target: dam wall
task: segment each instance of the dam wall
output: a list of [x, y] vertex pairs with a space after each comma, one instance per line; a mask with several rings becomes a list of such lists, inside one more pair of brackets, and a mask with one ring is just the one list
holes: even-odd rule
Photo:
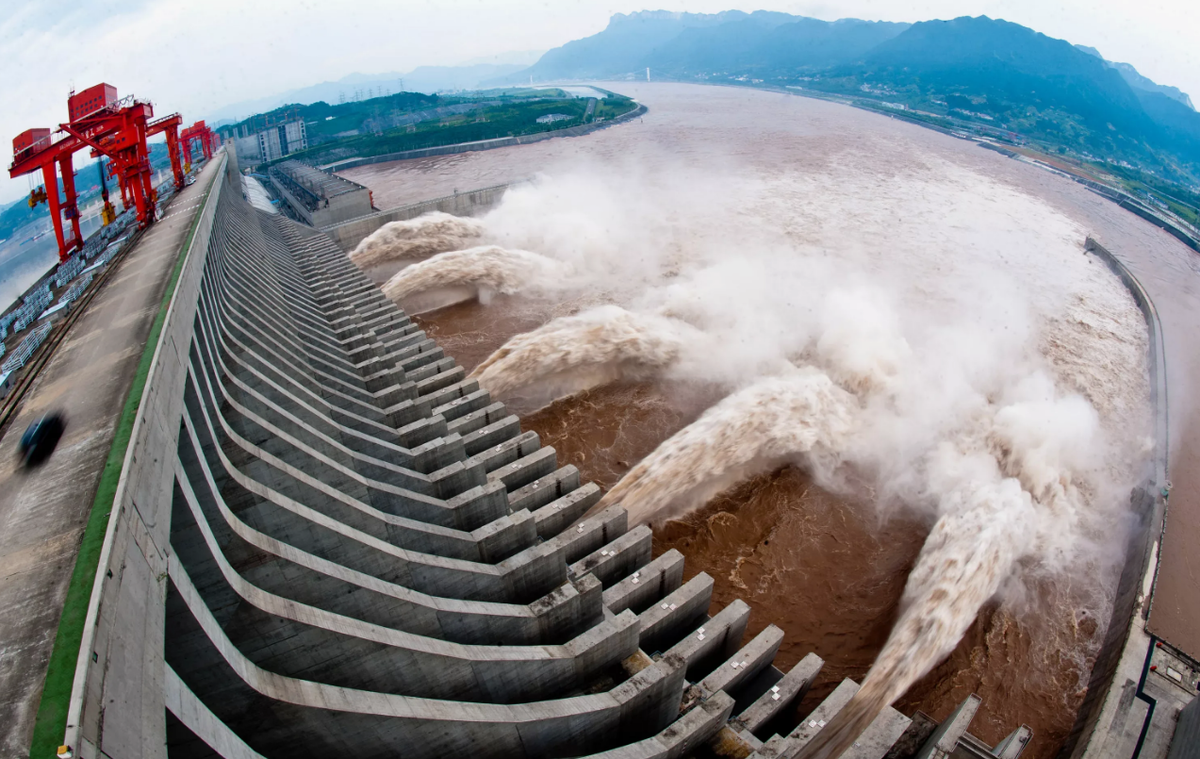
[[[238, 757], [549, 757], [795, 756], [858, 689], [847, 679], [801, 724], [794, 714], [824, 663], [812, 653], [784, 673], [773, 665], [786, 631], [772, 625], [747, 640], [751, 609], [739, 599], [715, 608], [712, 578], [702, 572], [685, 580], [681, 553], [653, 554], [649, 527], [629, 528], [627, 513], [618, 506], [584, 518], [601, 494], [490, 395], [355, 267], [332, 236], [277, 214], [258, 212], [243, 198], [235, 158], [225, 153], [189, 242], [135, 421], [91, 597], [63, 744], [66, 755], [95, 759]], [[882, 759], [902, 737], [917, 746], [911, 719], [889, 707], [873, 722], [847, 757]], [[967, 719], [931, 738], [948, 753], [966, 733]], [[1022, 728], [1006, 744], [1023, 746], [1031, 736]]]
[[322, 228], [325, 233], [334, 240], [343, 251], [352, 251], [362, 240], [387, 223], [412, 219], [433, 211], [438, 211], [458, 216], [474, 216], [483, 213], [497, 205], [511, 184], [507, 183], [455, 194], [382, 211]]
[[1193, 236], [1176, 225], [1149, 210], [1139, 202], [1133, 201], [1127, 198], [1121, 198], [1118, 202], [1121, 207], [1162, 229], [1194, 250], [1200, 253], [1200, 243]]
[[1108, 757], [1105, 735], [1125, 721], [1134, 705], [1128, 695], [1127, 673], [1136, 672], [1152, 643], [1143, 630], [1149, 611], [1148, 594], [1156, 571], [1157, 545], [1162, 535], [1166, 506], [1165, 488], [1168, 482], [1169, 439], [1165, 358], [1161, 327], [1156, 309], [1140, 283], [1117, 257], [1089, 236], [1085, 243], [1085, 251], [1099, 258], [1126, 286], [1146, 321], [1148, 332], [1148, 364], [1151, 406], [1153, 410], [1155, 446], [1152, 468], [1143, 484], [1131, 493], [1132, 520], [1125, 549], [1125, 558], [1104, 640], [1094, 662], [1086, 694], [1078, 712], [1075, 725], [1065, 741], [1059, 755], [1063, 759], [1079, 759], [1083, 757]]

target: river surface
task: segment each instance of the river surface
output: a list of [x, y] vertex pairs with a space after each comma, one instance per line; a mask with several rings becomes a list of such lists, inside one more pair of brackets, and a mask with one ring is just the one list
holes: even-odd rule
[[[525, 178], [616, 165], [642, 177], [684, 169], [736, 177], [836, 176], [840, 166], [875, 167], [859, 191], [864, 199], [894, 191], [899, 178], [924, 171], [966, 172], [1036, 199], [1117, 254], [1149, 290], [1162, 319], [1170, 390], [1172, 500], [1152, 623], [1157, 631], [1192, 655], [1200, 654], [1200, 610], [1186, 602], [1200, 578], [1200, 566], [1190, 565], [1200, 507], [1192, 386], [1200, 360], [1200, 306], [1196, 254], [1168, 235], [1070, 180], [911, 124], [827, 102], [761, 91], [679, 85], [620, 83], [606, 86], [639, 99], [651, 109], [642, 119], [581, 137], [549, 140], [527, 146], [361, 167], [341, 174], [373, 189], [376, 204], [385, 208]], [[749, 636], [774, 623], [786, 632], [777, 664], [786, 668], [812, 650], [826, 660], [820, 680], [799, 710], [809, 709], [844, 677], [863, 678], [894, 624], [906, 578], [933, 523], [928, 514], [872, 508], [869, 490], [842, 497], [820, 487], [801, 469], [789, 466], [753, 478], [724, 493], [700, 510], [656, 526], [656, 553], [677, 547], [687, 558], [687, 577], [704, 570], [715, 579], [714, 611], [737, 597], [752, 605]], [[907, 714], [919, 708], [941, 721], [972, 691], [984, 699], [971, 731], [993, 744], [1022, 722], [1036, 731], [1029, 757], [1053, 757], [1074, 719], [1104, 627], [1067, 583], [1042, 578], [1028, 587], [1031, 603], [987, 605], [950, 657], [911, 689], [896, 706]], [[528, 428], [558, 450], [560, 464], [576, 464], [585, 477], [608, 489], [666, 438], [688, 425], [723, 395], [710, 384], [659, 379], [628, 379], [541, 407], [510, 404]], [[499, 296], [486, 305], [466, 302], [421, 316], [424, 329], [469, 370], [511, 337], [581, 309], [579, 302]], [[844, 218], [820, 220], [824, 225], [871, 226], [870, 244], [892, 245], [887, 233], [915, 232], [914, 219], [875, 219], [868, 208], [841, 207]], [[809, 186], [803, 194], [771, 199], [781, 207], [822, 209], [824, 199]], [[935, 197], [916, 222], [927, 227], [942, 223]], [[380, 283], [396, 270], [394, 265], [370, 273]], [[1002, 208], [996, 234], [1006, 233]], [[577, 231], [587, 237], [586, 216]]]

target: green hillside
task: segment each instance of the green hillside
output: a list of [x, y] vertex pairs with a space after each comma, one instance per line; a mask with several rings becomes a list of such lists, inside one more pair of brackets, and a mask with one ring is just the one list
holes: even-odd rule
[[650, 67], [653, 78], [793, 88], [830, 94], [907, 111], [910, 118], [955, 128], [976, 129], [1089, 160], [1125, 162], [1178, 184], [1200, 186], [1200, 118], [1185, 92], [1146, 79], [1128, 64], [1107, 62], [1096, 52], [1009, 22], [982, 17], [900, 24], [847, 20], [830, 22], [778, 13], [675, 14], [658, 11], [614, 16], [605, 31], [547, 52], [536, 64], [512, 79], [642, 78]]

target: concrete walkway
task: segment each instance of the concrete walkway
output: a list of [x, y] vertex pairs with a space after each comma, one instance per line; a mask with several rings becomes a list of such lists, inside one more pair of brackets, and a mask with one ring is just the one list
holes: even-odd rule
[[[47, 666], [81, 537], [131, 384], [179, 252], [204, 193], [215, 173], [216, 160], [204, 169], [198, 181], [175, 197], [162, 217], [126, 255], [37, 378], [13, 422], [0, 440], [0, 759], [27, 758]], [[54, 455], [41, 467], [29, 473], [18, 468], [17, 445], [24, 430], [35, 417], [50, 410], [62, 410], [67, 416], [67, 430]]]

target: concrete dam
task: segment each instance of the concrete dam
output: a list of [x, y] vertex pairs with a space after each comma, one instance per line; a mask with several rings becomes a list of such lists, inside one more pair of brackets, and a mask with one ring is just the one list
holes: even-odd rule
[[[233, 157], [222, 151], [201, 180], [208, 183], [153, 360], [95, 574], [59, 755], [83, 757], [432, 756], [795, 756], [859, 687], [847, 679], [800, 723], [792, 715], [823, 664], [813, 653], [783, 673], [772, 664], [786, 632], [773, 625], [746, 640], [751, 609], [740, 600], [710, 610], [714, 580], [703, 572], [684, 582], [684, 556], [672, 549], [655, 557], [649, 527], [630, 528], [626, 511], [617, 505], [578, 521], [602, 495], [495, 401], [351, 263], [329, 234], [250, 207]], [[993, 749], [965, 732], [979, 703], [974, 697], [940, 725], [886, 708], [846, 757], [1017, 756], [1031, 735], [1022, 727]]]

